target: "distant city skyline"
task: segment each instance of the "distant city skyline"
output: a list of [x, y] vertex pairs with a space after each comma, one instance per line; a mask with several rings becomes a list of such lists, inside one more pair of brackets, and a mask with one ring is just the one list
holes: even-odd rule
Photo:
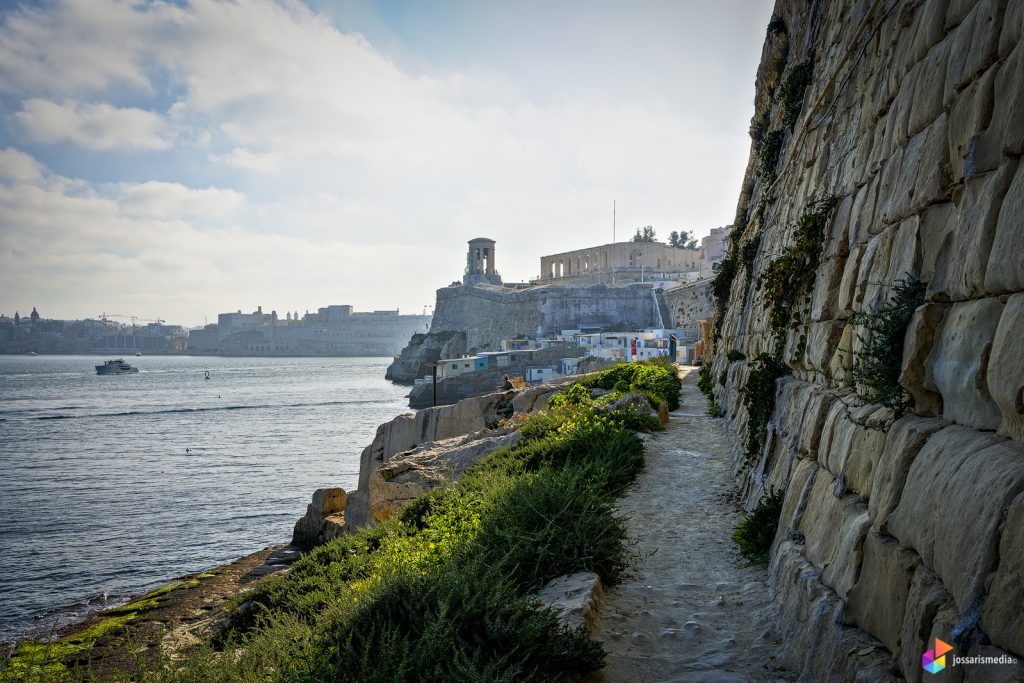
[[432, 303], [434, 290], [462, 277], [467, 239], [483, 236], [497, 240], [497, 267], [506, 282], [537, 278], [539, 256], [611, 242], [613, 199], [617, 205], [617, 240], [626, 241], [637, 227], [653, 224], [662, 240], [673, 230], [693, 230], [698, 238], [731, 221], [748, 154], [754, 78], [773, 2], [761, 0], [721, 2], [559, 3], [375, 3], [366, 1], [262, 0], [128, 3], [111, 0], [46, 0], [4, 6], [0, 21], [0, 312], [25, 315], [34, 305], [48, 318], [82, 320], [108, 310], [195, 327], [227, 310], [303, 311], [313, 302], [350, 303], [359, 310], [394, 309], [416, 314]]

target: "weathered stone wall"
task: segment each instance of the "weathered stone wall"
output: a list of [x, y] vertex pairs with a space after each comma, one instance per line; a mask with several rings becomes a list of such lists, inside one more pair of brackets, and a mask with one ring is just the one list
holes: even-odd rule
[[[1015, 656], [1017, 665], [970, 665], [946, 669], [949, 680], [1024, 680], [1024, 331], [1024, 44], [1024, 3], [1017, 0], [778, 1], [759, 68], [753, 132], [784, 131], [775, 181], [754, 145], [738, 207], [742, 243], [762, 235], [749, 275], [743, 267], [733, 280], [715, 348], [712, 375], [728, 377], [715, 396], [737, 434], [746, 433], [748, 418], [741, 395], [758, 353], [777, 353], [767, 304], [756, 278], [794, 240], [795, 226], [809, 199], [834, 196], [821, 261], [797, 328], [788, 330], [781, 358], [790, 373], [776, 383], [775, 406], [765, 447], [741, 476], [746, 504], [753, 508], [769, 486], [786, 492], [772, 559], [772, 580], [789, 655], [807, 680], [922, 680], [921, 656], [936, 636], [954, 645], [956, 656]], [[845, 369], [862, 344], [855, 314], [879, 310], [907, 272], [927, 282], [927, 303], [916, 310], [905, 338], [901, 383], [914, 399], [914, 408], [884, 431], [860, 425], [892, 419], [889, 409], [855, 402]], [[792, 131], [783, 123], [786, 74], [810, 61], [814, 72]], [[729, 363], [732, 349], [746, 358]]]
[[713, 298], [710, 285], [711, 280], [703, 280], [697, 282], [665, 290], [664, 294], [671, 319], [671, 325], [674, 329], [685, 330], [691, 330], [696, 334], [699, 321], [712, 319], [713, 311]]
[[576, 329], [583, 323], [636, 329], [655, 325], [657, 318], [656, 305], [650, 285], [621, 286], [590, 285], [572, 286], [540, 286], [517, 290], [487, 285], [448, 287], [437, 290], [437, 301], [430, 332], [450, 330], [466, 331], [468, 347], [478, 350], [494, 350], [500, 341], [523, 335], [554, 334], [563, 329]]

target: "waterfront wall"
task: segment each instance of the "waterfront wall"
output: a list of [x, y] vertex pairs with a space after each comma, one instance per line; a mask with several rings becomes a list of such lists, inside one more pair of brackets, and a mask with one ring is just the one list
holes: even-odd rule
[[[745, 505], [752, 509], [772, 487], [784, 492], [783, 510], [771, 560], [771, 580], [789, 658], [807, 680], [922, 680], [921, 656], [938, 637], [954, 646], [956, 656], [1015, 656], [1017, 665], [956, 666], [943, 673], [950, 680], [1024, 680], [1024, 342], [1024, 46], [1024, 2], [1001, 0], [777, 1], [757, 77], [751, 156], [739, 200], [735, 249], [738, 266], [721, 313], [710, 376], [716, 379], [715, 400], [739, 437], [736, 458]], [[848, 368], [866, 349], [865, 313], [879, 312], [908, 273], [925, 281], [925, 303], [915, 311], [903, 339], [900, 383], [915, 401], [905, 416], [858, 400]], [[809, 200], [828, 198], [820, 261], [809, 289], [794, 308], [800, 324], [787, 326], [777, 347], [772, 295], [757, 282], [787, 249], [799, 247]], [[765, 442], [744, 470], [743, 438], [756, 426], [743, 401], [760, 353], [779, 357], [787, 373], [775, 383]], [[791, 74], [809, 76], [802, 100]], [[798, 108], [791, 131], [785, 117]]]
[[[387, 377], [396, 382], [410, 384], [417, 378], [430, 373], [430, 363], [445, 357], [455, 357], [454, 352], [468, 353], [499, 350], [501, 341], [525, 336], [530, 337], [554, 335], [565, 329], [579, 329], [582, 325], [596, 326], [609, 331], [620, 331], [662, 326], [656, 297], [650, 284], [608, 286], [603, 284], [570, 286], [547, 285], [518, 289], [482, 284], [444, 287], [438, 290], [429, 335], [414, 337], [389, 368]], [[454, 334], [462, 338], [452, 341]]]

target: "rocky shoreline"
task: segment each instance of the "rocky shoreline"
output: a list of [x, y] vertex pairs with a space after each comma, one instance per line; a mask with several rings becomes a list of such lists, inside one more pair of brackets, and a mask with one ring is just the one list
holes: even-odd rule
[[[454, 404], [405, 413], [378, 427], [374, 440], [362, 451], [358, 489], [348, 492], [340, 488], [317, 489], [305, 515], [296, 523], [291, 544], [271, 546], [219, 567], [185, 575], [153, 591], [131, 598], [128, 603], [93, 613], [59, 630], [51, 642], [33, 641], [5, 644], [0, 651], [0, 681], [20, 680], [20, 673], [53, 661], [70, 666], [87, 666], [97, 675], [133, 669], [140, 659], [174, 658], [190, 646], [209, 641], [238, 606], [238, 596], [253, 588], [260, 579], [285, 572], [305, 552], [334, 538], [389, 519], [410, 500], [456, 479], [490, 452], [515, 444], [520, 438], [514, 416], [521, 417], [546, 408], [548, 399], [581, 375], [545, 384], [470, 398]], [[550, 599], [560, 605], [568, 599], [557, 596]]]

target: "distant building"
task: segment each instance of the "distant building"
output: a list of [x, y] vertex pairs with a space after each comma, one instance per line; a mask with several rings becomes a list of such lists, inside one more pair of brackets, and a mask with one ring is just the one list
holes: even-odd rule
[[251, 313], [234, 312], [218, 314], [218, 324], [190, 331], [189, 352], [196, 355], [267, 356], [393, 356], [403, 348], [413, 334], [428, 331], [431, 315], [401, 315], [398, 310], [379, 310], [371, 312], [356, 312], [351, 305], [332, 305], [318, 309], [317, 313], [306, 313], [302, 318], [289, 312], [281, 319], [275, 310], [265, 314], [261, 306]]
[[627, 284], [637, 282], [670, 283], [697, 280], [700, 272], [700, 252], [696, 250], [676, 248], [660, 242], [618, 242], [540, 257], [540, 277], [533, 284]]
[[704, 237], [701, 242], [699, 267], [701, 279], [711, 277], [715, 274], [716, 267], [724, 257], [727, 250], [727, 242], [733, 226], [729, 225], [719, 228], [713, 228], [708, 236]]

